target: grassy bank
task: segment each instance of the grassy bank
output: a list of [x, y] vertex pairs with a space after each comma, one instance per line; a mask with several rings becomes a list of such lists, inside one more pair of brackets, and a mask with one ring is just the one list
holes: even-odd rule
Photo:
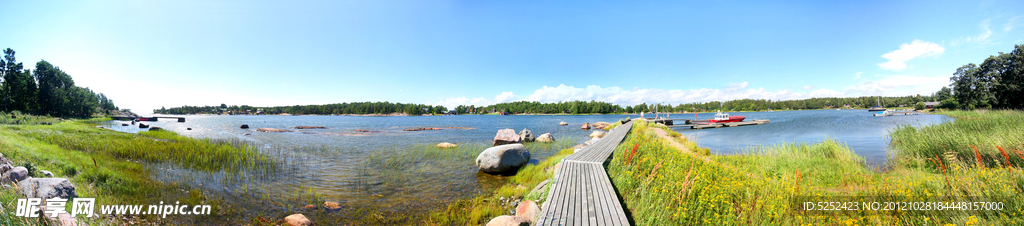
[[[246, 145], [187, 138], [168, 131], [143, 132], [138, 134], [128, 134], [95, 127], [89, 120], [73, 121], [34, 116], [21, 116], [25, 121], [4, 121], [0, 126], [0, 152], [17, 166], [33, 169], [30, 175], [41, 177], [40, 169], [54, 172], [55, 177], [66, 178], [73, 183], [79, 196], [96, 198], [97, 212], [100, 205], [123, 204], [155, 204], [161, 201], [179, 201], [183, 204], [193, 205], [202, 204], [213, 204], [213, 215], [182, 217], [183, 222], [206, 222], [229, 210], [222, 209], [215, 205], [216, 201], [207, 197], [200, 191], [175, 184], [167, 184], [156, 181], [145, 167], [144, 162], [177, 164], [187, 168], [208, 171], [271, 168], [274, 162]], [[6, 211], [0, 215], [0, 224], [5, 225], [37, 224], [36, 220], [12, 216], [17, 198], [25, 197], [15, 189], [0, 189], [0, 198]], [[87, 219], [78, 217], [89, 224], [107, 224], [131, 220], [102, 218]], [[151, 221], [158, 220], [150, 215], [136, 217]]]
[[[1024, 202], [1020, 195], [1024, 189], [1024, 173], [1018, 168], [1010, 168], [996, 164], [977, 168], [973, 162], [975, 155], [952, 154], [952, 158], [943, 158], [941, 166], [937, 168], [926, 165], [897, 165], [887, 171], [881, 172], [865, 168], [863, 158], [855, 154], [845, 145], [834, 140], [826, 140], [812, 144], [785, 144], [748, 149], [745, 154], [721, 156], [695, 154], [678, 150], [654, 134], [653, 130], [666, 128], [636, 122], [634, 129], [617, 149], [608, 167], [609, 175], [637, 225], [664, 225], [723, 224], [770, 225], [821, 224], [870, 225], [883, 224], [924, 225], [1021, 224], [1024, 213]], [[999, 211], [801, 211], [802, 201], [849, 201], [853, 197], [866, 197], [858, 201], [1003, 201], [1007, 209]], [[923, 130], [943, 130], [958, 129], [975, 124], [960, 124], [950, 123]], [[982, 155], [984, 162], [996, 161], [993, 156]], [[964, 113], [950, 112], [954, 115], [994, 114], [992, 113]], [[901, 161], [901, 154], [893, 154], [895, 160]], [[1000, 112], [995, 114], [1018, 114], [1020, 112]], [[894, 140], [900, 139], [897, 131], [893, 132]], [[1013, 139], [1008, 136], [994, 136], [1000, 139]], [[968, 136], [986, 137], [986, 133]], [[895, 140], [893, 146], [900, 147]]]
[[927, 159], [942, 158], [977, 165], [977, 155], [981, 156], [983, 166], [990, 168], [999, 168], [1006, 165], [1008, 160], [1014, 167], [1024, 167], [1024, 134], [1024, 111], [994, 110], [980, 110], [976, 111], [947, 111], [938, 113], [955, 118], [955, 122], [920, 127], [904, 126], [891, 131], [892, 147], [897, 151], [892, 154], [892, 163], [902, 167], [932, 169], [937, 166], [937, 162]]

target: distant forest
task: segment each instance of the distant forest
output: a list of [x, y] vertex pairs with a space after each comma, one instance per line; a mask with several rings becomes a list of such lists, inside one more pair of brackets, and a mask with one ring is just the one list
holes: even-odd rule
[[35, 70], [25, 69], [22, 62], [16, 62], [14, 50], [8, 48], [3, 50], [4, 56], [0, 61], [0, 103], [0, 110], [7, 112], [16, 111], [38, 115], [47, 115], [55, 117], [71, 117], [88, 118], [97, 113], [106, 113], [110, 110], [119, 110], [103, 93], [97, 94], [90, 89], [76, 86], [71, 76], [45, 60], [41, 60], [35, 64]]
[[[924, 102], [940, 102], [935, 107], [939, 108], [968, 110], [979, 108], [1024, 109], [1024, 49], [1024, 45], [1016, 45], [1011, 53], [1000, 53], [996, 56], [991, 56], [978, 65], [971, 63], [959, 68], [952, 76], [950, 87], [943, 87], [936, 92], [926, 96], [919, 95], [896, 97], [868, 96], [864, 97], [828, 98], [814, 98], [799, 100], [787, 100], [781, 101], [748, 99], [681, 104], [653, 104], [643, 103], [632, 106], [624, 106], [598, 101], [569, 101], [554, 103], [545, 103], [522, 101], [496, 104], [487, 106], [461, 105], [452, 110], [460, 114], [508, 113], [517, 114], [598, 114], [631, 113], [659, 111], [664, 112], [694, 112], [724, 110], [732, 111], [800, 110], [838, 108], [842, 107], [867, 108], [877, 105], [887, 108], [903, 107], [921, 109], [925, 107]], [[233, 112], [254, 113], [260, 110], [267, 114], [316, 114], [320, 115], [339, 114], [377, 114], [406, 113], [412, 115], [445, 113], [450, 110], [443, 106], [437, 106], [383, 102], [357, 102], [321, 105], [303, 105], [270, 107], [234, 106], [189, 106], [155, 109], [154, 113], [171, 114], [191, 114]]]

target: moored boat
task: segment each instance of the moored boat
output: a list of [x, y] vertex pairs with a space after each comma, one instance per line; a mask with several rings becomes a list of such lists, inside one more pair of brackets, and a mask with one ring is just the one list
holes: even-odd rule
[[708, 120], [708, 122], [713, 123], [723, 123], [736, 122], [740, 122], [742, 121], [747, 117], [743, 116], [731, 116], [727, 113], [723, 113], [719, 111], [720, 112], [716, 113], [715, 118], [713, 119]]

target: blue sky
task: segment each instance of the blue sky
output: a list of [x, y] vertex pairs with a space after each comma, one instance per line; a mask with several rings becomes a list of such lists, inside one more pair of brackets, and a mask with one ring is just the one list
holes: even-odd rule
[[267, 106], [369, 101], [439, 104], [448, 106], [528, 100], [546, 102], [580, 99], [632, 105], [641, 102], [683, 103], [748, 98], [781, 100], [833, 96], [897, 95], [930, 94], [946, 84], [957, 66], [980, 62], [989, 55], [1011, 51], [1014, 44], [1024, 44], [1024, 1], [950, 2], [926, 1], [860, 1], [849, 3], [829, 1], [681, 3], [677, 1], [613, 2], [575, 1], [291, 1], [287, 3], [250, 1], [5, 1], [0, 3], [0, 13], [7, 22], [0, 31], [0, 47], [16, 49], [18, 60], [30, 67], [43, 58], [72, 75], [77, 84], [107, 94], [119, 106], [145, 113], [162, 106], [240, 104]]

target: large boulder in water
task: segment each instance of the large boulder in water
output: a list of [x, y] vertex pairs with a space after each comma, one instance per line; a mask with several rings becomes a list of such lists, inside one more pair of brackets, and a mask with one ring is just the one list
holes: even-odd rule
[[444, 142], [436, 145], [436, 147], [441, 148], [453, 148], [458, 147], [458, 145], [446, 142]]
[[521, 143], [521, 138], [514, 130], [510, 129], [503, 129], [499, 130], [493, 140], [494, 140], [493, 146], [496, 146], [508, 144]]
[[529, 130], [525, 128], [518, 134], [523, 142], [531, 142], [535, 141], [535, 138], [532, 132], [532, 131]]
[[555, 140], [555, 138], [550, 133], [546, 133], [541, 135], [535, 140], [538, 142], [554, 142]]
[[489, 148], [480, 153], [477, 158], [476, 163], [477, 167], [482, 171], [495, 174], [502, 173], [517, 169], [522, 166], [528, 163], [531, 156], [528, 150], [521, 144], [507, 144]]
[[293, 132], [295, 131], [281, 129], [271, 128], [258, 128], [257, 131], [260, 132]]
[[285, 223], [286, 223], [291, 226], [306, 226], [313, 225], [311, 221], [302, 214], [293, 214], [284, 218]]
[[564, 121], [563, 121], [558, 124], [561, 126], [568, 125], [568, 123]]
[[245, 124], [243, 124], [239, 127], [242, 129], [249, 129], [249, 125]]
[[65, 178], [30, 178], [18, 183], [18, 185], [27, 198], [39, 198], [48, 199], [58, 197], [65, 199], [76, 198], [77, 194], [75, 190], [75, 186]]
[[592, 129], [603, 129], [606, 127], [611, 125], [610, 123], [606, 122], [596, 122], [592, 124], [591, 125]]
[[581, 129], [587, 130], [591, 129], [590, 124], [588, 123], [584, 123], [581, 127]]

